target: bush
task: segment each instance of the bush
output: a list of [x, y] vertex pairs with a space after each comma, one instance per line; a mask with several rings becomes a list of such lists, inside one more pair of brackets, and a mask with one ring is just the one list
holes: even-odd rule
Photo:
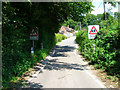
[[60, 42], [65, 39], [67, 38], [62, 34], [55, 34], [56, 39], [56, 43]]
[[[19, 77], [26, 71], [31, 67], [38, 61], [43, 60], [47, 55], [52, 47], [54, 47], [56, 43], [56, 38], [54, 34], [58, 27], [58, 24], [55, 22], [50, 23], [53, 25], [48, 25], [50, 24], [47, 19], [51, 19], [51, 18], [44, 15], [45, 16], [44, 19], [38, 19], [42, 21], [41, 22], [40, 24], [40, 21], [36, 21], [34, 22], [30, 20], [34, 17], [29, 18], [29, 14], [28, 13], [30, 8], [32, 9], [29, 4], [30, 3], [20, 3], [19, 5], [17, 3], [7, 3], [9, 4], [4, 3], [2, 10], [3, 10], [2, 17], [3, 22], [2, 27], [3, 30], [2, 35], [2, 83], [3, 87], [7, 87], [9, 86], [11, 87], [10, 83], [12, 82], [10, 81], [14, 81], [15, 77]], [[35, 45], [34, 49], [35, 53], [32, 55], [31, 56], [30, 50], [32, 46], [32, 41], [29, 40], [29, 33], [32, 27], [38, 27], [39, 36], [39, 40], [35, 41]], [[19, 7], [22, 5], [26, 7], [25, 8], [29, 7], [27, 8], [29, 9], [24, 9], [24, 10]], [[44, 46], [42, 47], [45, 49], [41, 50], [40, 44], [43, 43]], [[62, 39], [64, 39], [64, 36], [62, 36]], [[42, 22], [45, 22], [44, 25]], [[46, 10], [42, 10], [43, 12]], [[48, 14], [47, 11], [46, 14]], [[22, 14], [23, 12], [24, 14], [24, 15]], [[18, 5], [18, 8], [17, 6]]]
[[[120, 47], [119, 49], [120, 41], [119, 42], [120, 37], [118, 31], [119, 30], [116, 30], [112, 29], [114, 30], [109, 29], [109, 30], [103, 28], [103, 29], [100, 30], [97, 34], [95, 38], [96, 39], [90, 40], [88, 38], [88, 32], [83, 30], [84, 31], [79, 31], [79, 32], [76, 36], [76, 41], [79, 45], [80, 46], [78, 50], [83, 54], [83, 56], [93, 64], [95, 64], [97, 68], [102, 68], [106, 70], [109, 74], [114, 75], [120, 77], [119, 73], [120, 73]], [[95, 44], [95, 50], [94, 52], [93, 44]]]

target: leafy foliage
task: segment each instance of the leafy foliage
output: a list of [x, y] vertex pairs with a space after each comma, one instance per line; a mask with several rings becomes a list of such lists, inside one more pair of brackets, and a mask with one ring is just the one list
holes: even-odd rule
[[59, 42], [60, 42], [65, 39], [67, 38], [63, 35], [61, 34], [55, 34], [56, 38], [56, 43]]
[[[115, 13], [115, 17], [111, 16], [108, 12], [107, 14], [107, 20], [104, 20], [104, 14], [100, 14], [95, 17], [96, 19], [97, 17], [97, 21], [95, 25], [98, 24], [100, 26], [100, 30], [97, 34], [95, 38], [95, 39], [92, 40], [88, 39], [88, 31], [83, 30], [79, 31], [77, 35], [75, 36], [77, 36], [76, 41], [79, 45], [80, 46], [78, 50], [83, 54], [85, 58], [91, 62], [91, 64], [95, 64], [96, 68], [101, 68], [107, 71], [108, 73], [108, 74], [116, 76], [120, 78], [120, 69], [119, 71], [120, 65], [120, 47], [119, 49], [120, 41], [120, 32], [118, 26], [118, 15], [119, 14]], [[91, 18], [92, 20], [92, 15], [89, 14], [89, 15]], [[95, 51], [94, 49], [93, 44], [95, 44]], [[91, 24], [95, 22], [89, 22]], [[90, 21], [92, 21], [91, 19]]]
[[96, 24], [97, 26], [98, 23], [97, 18], [98, 17], [92, 14], [87, 14], [86, 17], [87, 17], [87, 21], [88, 25], [95, 25]]
[[[120, 41], [120, 37], [118, 33], [118, 30], [114, 29], [104, 29], [104, 28], [100, 30], [97, 35], [95, 39], [91, 40], [89, 40], [87, 36], [88, 32], [89, 31], [80, 31], [77, 35], [76, 42], [80, 45], [79, 50], [84, 56], [87, 60], [91, 61], [92, 64], [96, 64], [97, 69], [98, 68], [102, 68], [106, 70], [110, 75], [114, 75], [118, 77], [120, 77], [119, 75], [120, 71], [119, 69], [120, 67], [120, 47], [119, 49]], [[95, 44], [95, 49], [94, 51], [93, 44]]]
[[80, 23], [76, 21], [72, 20], [74, 19], [69, 19], [66, 21], [64, 21], [63, 26], [66, 26], [66, 28], [69, 24], [69, 27], [75, 29], [75, 30], [79, 30], [80, 29], [80, 25], [79, 27]]
[[[16, 77], [21, 76], [23, 72], [24, 72], [34, 65], [36, 62], [40, 60], [45, 58], [51, 48], [56, 44], [56, 40], [59, 41], [59, 39], [56, 39], [55, 34], [53, 33], [58, 32], [60, 26], [63, 21], [69, 19], [67, 18], [72, 18], [76, 20], [80, 17], [82, 17], [78, 15], [81, 15], [91, 10], [91, 8], [92, 4], [90, 2], [86, 3], [87, 2], [83, 2], [75, 3], [77, 2], [65, 3], [60, 2], [48, 3], [43, 3], [45, 2], [37, 3], [33, 2], [29, 3], [25, 2], [27, 3], [19, 2], [21, 3], [13, 2], [6, 2], [8, 3], [3, 3], [2, 11], [2, 18], [3, 24], [2, 29], [3, 27], [2, 40], [2, 51], [3, 63], [2, 65], [3, 87], [7, 87], [6, 82], [8, 82], [8, 83]], [[34, 28], [36, 27], [38, 28], [39, 36], [39, 40], [37, 41], [35, 41], [35, 54], [33, 55], [30, 54], [30, 50], [32, 45], [32, 41], [29, 40], [29, 33], [33, 27]], [[43, 43], [43, 50], [41, 50], [40, 43]], [[61, 38], [59, 36], [60, 40], [61, 42]], [[64, 38], [62, 35], [62, 39]], [[74, 6], [74, 10], [73, 8]]]

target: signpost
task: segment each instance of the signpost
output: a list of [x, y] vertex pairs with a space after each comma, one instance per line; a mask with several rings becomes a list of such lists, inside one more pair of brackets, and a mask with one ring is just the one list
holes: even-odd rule
[[[94, 39], [96, 35], [99, 30], [99, 25], [89, 25], [88, 28], [88, 38], [90, 39]], [[93, 54], [95, 51], [95, 44], [93, 44], [94, 51]]]
[[30, 40], [33, 40], [33, 47], [31, 47], [31, 53], [34, 53], [34, 40], [38, 40], [38, 31], [34, 28], [33, 28], [30, 33]]
[[30, 33], [30, 40], [38, 40], [38, 31], [34, 28], [33, 28]]
[[80, 23], [80, 31], [81, 29], [81, 21]]
[[88, 28], [88, 38], [90, 39], [94, 39], [96, 35], [99, 30], [99, 25], [89, 25]]

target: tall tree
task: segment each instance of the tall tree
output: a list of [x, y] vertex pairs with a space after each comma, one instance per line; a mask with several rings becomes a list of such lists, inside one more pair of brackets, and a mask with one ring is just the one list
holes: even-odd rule
[[106, 9], [105, 4], [107, 4], [107, 3], [112, 5], [114, 8], [116, 5], [116, 0], [114, 0], [111, 2], [110, 2], [107, 0], [103, 0], [104, 13], [105, 17], [104, 15], [105, 18], [103, 19], [107, 20], [107, 14], [105, 9], [105, 7]]
[[91, 10], [92, 4], [89, 2], [69, 2], [71, 3], [65, 2], [39, 2], [41, 3], [35, 2], [28, 3], [26, 2], [22, 2], [20, 3], [14, 2], [4, 3], [3, 1], [2, 10], [2, 29], [3, 27], [2, 33], [3, 39], [2, 46], [3, 54], [2, 52], [3, 64], [2, 63], [3, 70], [3, 74], [4, 80], [2, 81], [7, 81], [11, 80], [11, 77], [15, 77], [20, 75], [26, 70], [30, 67], [33, 62], [30, 58], [30, 52], [31, 44], [32, 44], [29, 39], [29, 33], [33, 27], [38, 27], [39, 37], [40, 39], [36, 42], [35, 47], [36, 49], [40, 49], [40, 43], [43, 42], [45, 50], [46, 49], [50, 49], [55, 43], [54, 44], [55, 39], [55, 35], [54, 37], [55, 32], [58, 32], [60, 26], [63, 21], [69, 19], [67, 18], [72, 18], [77, 21], [78, 20], [79, 21], [84, 14], [85, 14], [92, 10], [92, 8]]

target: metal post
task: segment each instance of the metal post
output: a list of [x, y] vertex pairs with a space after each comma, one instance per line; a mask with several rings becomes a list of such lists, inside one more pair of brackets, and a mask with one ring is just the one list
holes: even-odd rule
[[81, 29], [81, 21], [80, 23], [80, 31]]
[[87, 22], [87, 26], [88, 28], [88, 24]]
[[34, 50], [34, 39], [33, 41], [33, 52]]
[[34, 39], [33, 42], [33, 47], [31, 47], [31, 54], [35, 53], [34, 52]]

